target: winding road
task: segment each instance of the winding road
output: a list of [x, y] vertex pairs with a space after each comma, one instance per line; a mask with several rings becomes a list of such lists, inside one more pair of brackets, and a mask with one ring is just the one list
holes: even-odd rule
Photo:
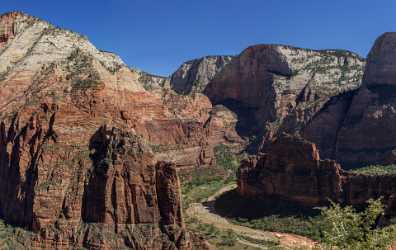
[[[208, 198], [206, 204], [198, 203], [193, 203], [186, 211], [187, 215], [195, 218], [205, 224], [212, 224], [217, 228], [223, 230], [233, 230], [237, 234], [244, 237], [260, 241], [270, 241], [274, 242], [278, 241], [281, 246], [290, 249], [300, 248], [305, 249], [312, 249], [315, 245], [314, 241], [305, 237], [292, 234], [272, 232], [253, 229], [248, 227], [237, 225], [232, 223], [225, 218], [216, 213], [214, 207], [214, 200], [221, 195], [236, 188], [236, 184], [232, 184], [224, 187]], [[240, 238], [237, 240], [242, 244], [247, 245], [261, 249], [268, 249], [258, 243], [254, 243]]]

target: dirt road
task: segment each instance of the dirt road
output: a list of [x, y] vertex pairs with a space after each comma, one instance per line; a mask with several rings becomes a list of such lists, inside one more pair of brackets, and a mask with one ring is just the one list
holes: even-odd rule
[[[236, 234], [259, 241], [278, 241], [280, 245], [288, 249], [295, 248], [312, 249], [315, 245], [314, 241], [305, 237], [292, 234], [263, 231], [250, 228], [234, 224], [230, 222], [216, 213], [213, 206], [215, 199], [224, 193], [236, 188], [236, 183], [223, 188], [207, 199], [206, 206], [201, 203], [193, 203], [186, 211], [188, 216], [193, 217], [206, 224], [211, 224], [221, 230], [233, 230]], [[248, 240], [238, 239], [240, 243], [262, 249], [267, 249], [259, 244], [247, 241]]]

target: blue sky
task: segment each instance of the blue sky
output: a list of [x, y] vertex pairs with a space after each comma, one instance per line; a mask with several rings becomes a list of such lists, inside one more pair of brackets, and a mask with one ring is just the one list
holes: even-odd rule
[[117, 53], [129, 65], [156, 74], [167, 75], [174, 71], [181, 63], [187, 60], [208, 55], [237, 54], [250, 45], [265, 43], [278, 43], [317, 49], [332, 48], [353, 50], [362, 56], [366, 56], [374, 41], [383, 32], [396, 30], [396, 1], [388, 0], [260, 0], [114, 0], [71, 0], [65, 1], [43, 0], [3, 0], [0, 6], [0, 12], [20, 10], [32, 15], [45, 19], [58, 26], [74, 30], [87, 36], [98, 48]]

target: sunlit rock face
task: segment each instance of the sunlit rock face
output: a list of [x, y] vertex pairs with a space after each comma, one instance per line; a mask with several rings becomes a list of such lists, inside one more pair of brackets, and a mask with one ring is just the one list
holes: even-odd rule
[[224, 128], [221, 117], [211, 114], [212, 104], [206, 96], [200, 95], [193, 97], [181, 96], [170, 90], [168, 78], [155, 76], [127, 67], [117, 55], [98, 50], [85, 37], [73, 32], [58, 28], [42, 20], [20, 13], [11, 13], [0, 16], [0, 189], [0, 217], [8, 223], [29, 230], [24, 247], [28, 249], [36, 248], [59, 249], [81, 248], [98, 249], [191, 249], [194, 244], [204, 244], [185, 229], [182, 218], [179, 183], [176, 173], [177, 169], [212, 165], [214, 143], [222, 143], [228, 130], [232, 135], [232, 127]]
[[254, 117], [258, 127], [272, 133], [279, 129], [288, 132], [296, 131], [305, 126], [330, 98], [341, 93], [358, 88], [363, 74], [364, 60], [351, 52], [331, 50], [321, 51], [310, 50], [278, 45], [257, 45], [249, 48], [244, 51], [225, 68], [205, 89], [205, 93], [215, 104], [233, 100], [254, 111]]
[[[337, 128], [340, 127], [355, 90], [361, 86], [365, 63], [364, 59], [351, 52], [338, 50], [312, 50], [280, 45], [258, 45], [247, 48], [240, 55], [231, 57], [208, 57], [187, 62], [181, 66], [171, 78], [171, 88], [187, 95], [203, 92], [215, 104], [222, 104], [234, 112], [238, 117], [237, 131], [241, 135], [266, 141], [281, 132], [300, 133], [318, 144], [325, 157], [335, 157], [335, 151]], [[323, 111], [330, 108], [332, 111], [319, 115]]]

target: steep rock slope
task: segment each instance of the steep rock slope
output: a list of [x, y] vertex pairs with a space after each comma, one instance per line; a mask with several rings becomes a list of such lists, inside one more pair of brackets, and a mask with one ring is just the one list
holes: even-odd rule
[[[365, 62], [357, 55], [347, 51], [331, 50], [318, 51], [279, 45], [256, 45], [248, 48], [238, 56], [231, 58], [229, 62], [225, 64], [223, 58], [217, 57], [211, 61], [200, 60], [185, 63], [171, 78], [171, 86], [175, 89], [191, 89], [197, 84], [201, 86], [202, 92], [206, 94], [214, 104], [224, 104], [238, 114], [240, 123], [239, 132], [243, 135], [263, 135], [269, 138], [278, 131], [296, 132], [301, 130], [308, 123], [330, 98], [344, 92], [356, 89], [360, 86]], [[201, 68], [213, 68], [209, 73]]]
[[291, 132], [297, 131], [305, 125], [325, 103], [331, 97], [340, 93], [359, 87], [361, 80], [364, 61], [353, 53], [342, 51], [317, 51], [301, 49], [287, 46], [273, 45], [261, 45], [251, 47], [242, 52], [238, 59], [210, 83], [205, 91], [209, 98], [216, 103], [226, 101], [231, 99], [250, 109], [254, 110], [254, 119], [257, 123], [257, 129], [274, 134], [278, 129]]
[[25, 243], [26, 248], [66, 249], [84, 247], [91, 249], [124, 248], [143, 249], [191, 249], [193, 242], [184, 228], [181, 211], [180, 189], [175, 166], [169, 163], [155, 161], [152, 153], [139, 136], [116, 128], [108, 129], [104, 126], [91, 135], [87, 149], [84, 145], [62, 143], [60, 129], [56, 126], [59, 107], [53, 106], [48, 109], [44, 107], [36, 112], [24, 123], [22, 117], [15, 117], [9, 129], [1, 122], [0, 143], [0, 185], [2, 192], [0, 196], [0, 214], [7, 223], [25, 228], [33, 232]]
[[393, 124], [395, 123], [396, 90], [394, 84], [396, 83], [394, 79], [396, 58], [395, 52], [396, 42], [396, 33], [386, 33], [377, 39], [368, 57], [362, 86], [359, 90], [336, 97], [316, 116], [306, 128], [303, 133], [306, 138], [318, 144], [325, 157], [330, 157], [337, 160], [345, 167], [355, 167], [379, 163], [383, 164], [396, 163], [395, 151], [396, 130]]
[[381, 163], [395, 163], [396, 159], [394, 151], [396, 148], [396, 129], [394, 125], [396, 118], [396, 100], [395, 75], [396, 53], [395, 49], [396, 45], [396, 33], [386, 33], [378, 38], [369, 54], [362, 87], [354, 97], [342, 127], [339, 132], [337, 140], [337, 159], [346, 164], [353, 165]]
[[[226, 129], [214, 126], [210, 124], [212, 104], [204, 95], [188, 96], [180, 96], [168, 88], [169, 79], [155, 76], [137, 70], [129, 69], [116, 55], [98, 50], [84, 37], [73, 32], [57, 28], [47, 22], [19, 13], [11, 13], [2, 16], [0, 20], [0, 34], [3, 38], [0, 48], [0, 82], [2, 87], [0, 91], [0, 119], [4, 119], [28, 106], [37, 106], [42, 102], [67, 103], [81, 113], [81, 117], [89, 117], [90, 123], [96, 127], [104, 122], [115, 122], [135, 131], [146, 139], [160, 158], [166, 155], [175, 160], [177, 165], [186, 168], [201, 165], [210, 165], [213, 159], [212, 150], [213, 146], [206, 141], [225, 141], [225, 138], [216, 138], [212, 136], [232, 132], [232, 128]], [[87, 128], [86, 123], [81, 129]], [[176, 159], [183, 159], [179, 163]]]
[[188, 61], [181, 65], [177, 71], [173, 73], [170, 80], [171, 86], [177, 93], [184, 94], [199, 93], [203, 92], [206, 87], [226, 66], [232, 62], [233, 58], [232, 56], [210, 56]]

